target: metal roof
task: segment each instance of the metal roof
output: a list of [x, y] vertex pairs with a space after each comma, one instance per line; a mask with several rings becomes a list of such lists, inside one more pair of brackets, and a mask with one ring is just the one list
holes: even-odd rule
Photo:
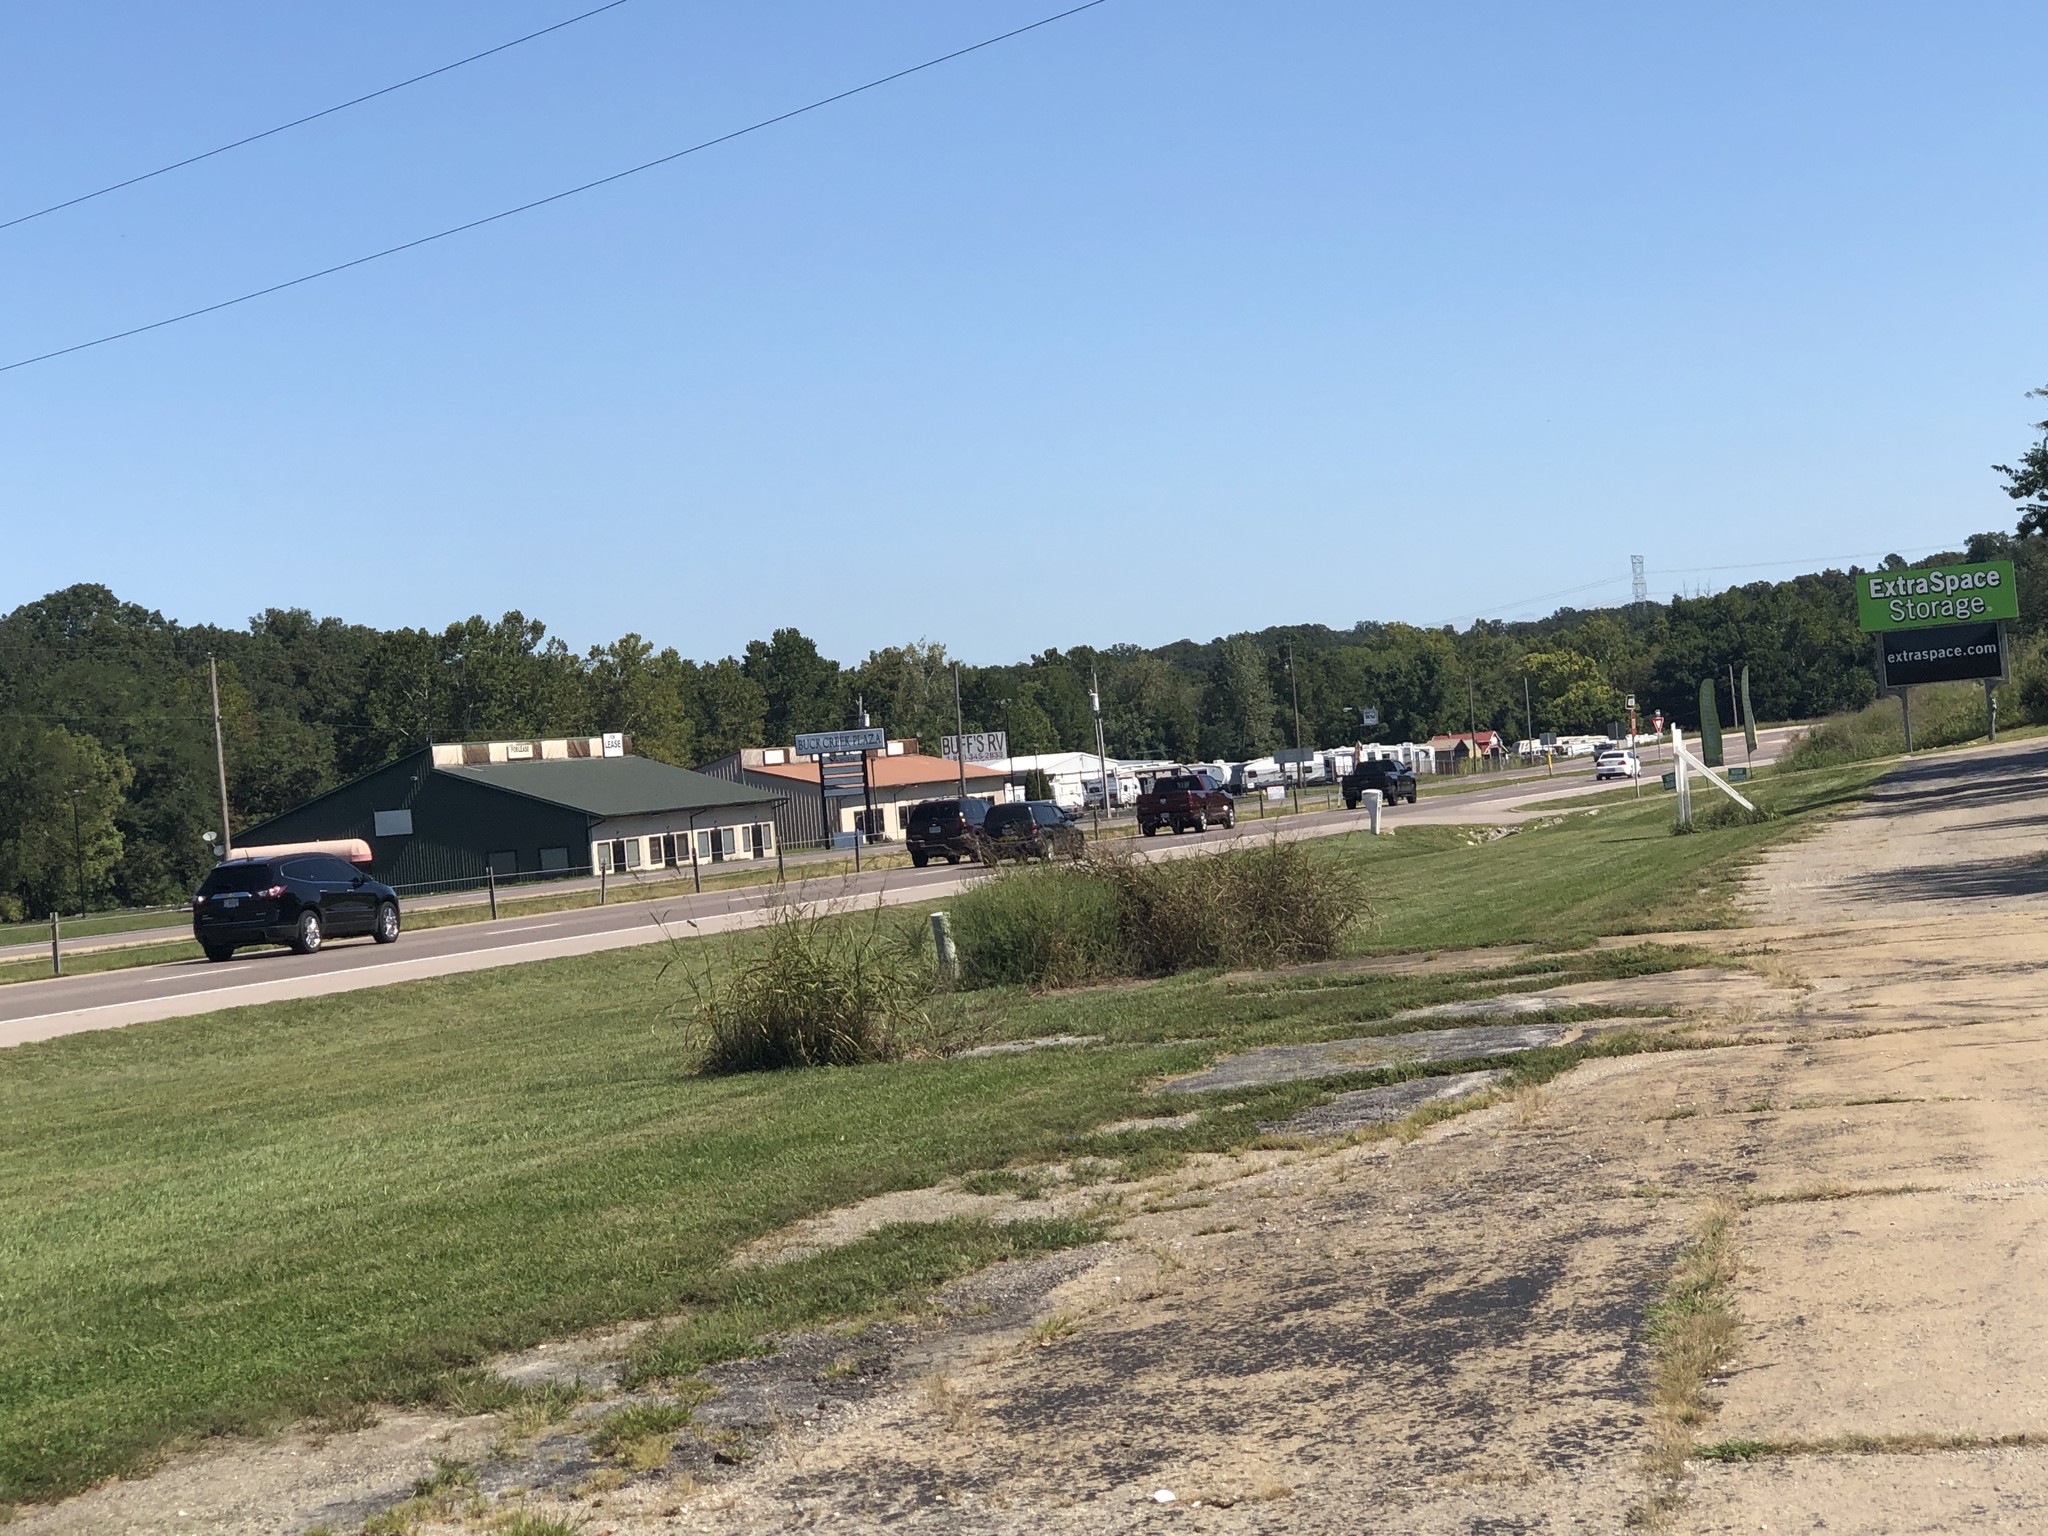
[[435, 772], [603, 818], [675, 811], [693, 811], [732, 806], [773, 804], [786, 797], [638, 756], [435, 766]]

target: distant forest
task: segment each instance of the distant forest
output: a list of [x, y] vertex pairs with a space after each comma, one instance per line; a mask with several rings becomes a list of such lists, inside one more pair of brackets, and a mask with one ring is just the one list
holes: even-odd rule
[[[943, 644], [924, 639], [875, 651], [852, 666], [827, 658], [797, 629], [783, 628], [720, 661], [696, 662], [633, 634], [577, 654], [524, 614], [472, 618], [443, 630], [380, 630], [298, 610], [266, 610], [242, 629], [182, 625], [93, 585], [75, 585], [0, 617], [0, 917], [182, 899], [209, 862], [201, 833], [219, 822], [205, 658], [219, 658], [230, 797], [236, 826], [251, 824], [426, 742], [630, 731], [639, 752], [689, 767], [746, 745], [786, 743], [796, 731], [848, 726], [863, 701], [875, 724], [933, 746], [954, 728], [952, 660]], [[1016, 665], [962, 667], [967, 729], [1007, 729], [1016, 753], [1093, 747], [1089, 674], [1099, 674], [1108, 747], [1118, 757], [1241, 759], [1293, 743], [1296, 687], [1304, 745], [1413, 739], [1476, 725], [1506, 733], [1599, 731], [1621, 716], [1624, 694], [1684, 724], [1695, 721], [1699, 684], [1747, 664], [1760, 718], [1802, 719], [1861, 706], [1875, 695], [1871, 641], [1857, 630], [1850, 571], [1828, 571], [1714, 594], [1453, 630], [1364, 621], [1344, 630], [1306, 624], [1162, 646], [1050, 649]], [[2048, 604], [2048, 538], [1983, 533], [1946, 558], [2018, 560], [2025, 638], [2039, 634]], [[1362, 730], [1359, 708], [1378, 708], [1380, 726]]]

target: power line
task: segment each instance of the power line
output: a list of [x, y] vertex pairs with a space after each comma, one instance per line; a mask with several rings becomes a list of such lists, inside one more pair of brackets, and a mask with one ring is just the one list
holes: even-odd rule
[[520, 37], [368, 93], [123, 180], [0, 222], [2, 231], [158, 177], [335, 114], [436, 77], [558, 31], [625, 4], [628, 0], [609, 0], [605, 4]]
[[1, 365], [0, 374], [191, 320], [411, 250], [582, 194], [782, 123], [1015, 38], [1105, 4], [1109, 0], [1086, 0], [1071, 8], [645, 162], [538, 199], [275, 284], [173, 316]]
[[[1884, 551], [1866, 551], [1828, 557], [1792, 558], [1763, 562], [1683, 568], [1647, 568], [1647, 575], [1662, 576], [1780, 568], [1797, 565], [1808, 571], [1825, 568], [1834, 563], [1869, 558], [1881, 558], [1888, 553], [1905, 553], [1897, 550]], [[1634, 585], [1634, 564], [1642, 557], [1632, 557], [1632, 577], [1608, 577], [1571, 587], [1495, 605], [1464, 617], [1473, 622], [1490, 614], [1507, 614], [1539, 603], [1630, 581]], [[1916, 547], [1912, 553], [1932, 553], [1948, 547], [1943, 545]]]

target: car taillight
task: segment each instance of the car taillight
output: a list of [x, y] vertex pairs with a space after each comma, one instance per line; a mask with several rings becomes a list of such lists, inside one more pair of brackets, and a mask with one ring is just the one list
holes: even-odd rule
[[286, 888], [280, 884], [250, 893], [256, 897], [270, 899], [280, 899], [286, 895]]

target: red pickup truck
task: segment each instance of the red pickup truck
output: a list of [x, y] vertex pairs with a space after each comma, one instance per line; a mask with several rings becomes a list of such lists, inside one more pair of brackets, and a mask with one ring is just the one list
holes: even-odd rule
[[1163, 826], [1178, 831], [1202, 832], [1211, 824], [1234, 828], [1235, 814], [1233, 797], [1208, 777], [1196, 771], [1160, 775], [1137, 800], [1137, 820], [1145, 836], [1155, 836]]

